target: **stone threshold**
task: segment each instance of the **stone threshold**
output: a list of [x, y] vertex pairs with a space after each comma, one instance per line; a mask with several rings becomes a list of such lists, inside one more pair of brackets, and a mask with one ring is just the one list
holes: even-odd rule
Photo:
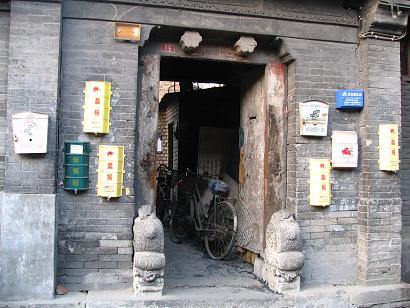
[[222, 287], [201, 287], [172, 289], [164, 290], [164, 295], [154, 294], [142, 294], [135, 296], [132, 289], [122, 290], [97, 290], [86, 293], [78, 292], [71, 292], [62, 296], [57, 296], [53, 299], [12, 301], [0, 301], [0, 307], [4, 308], [25, 307], [35, 308], [46, 307], [75, 307], [82, 308], [105, 307], [252, 307], [383, 307], [410, 307], [410, 284], [401, 283], [390, 285], [365, 287], [361, 286], [336, 286], [307, 288], [299, 292], [293, 292], [285, 294], [280, 294], [268, 291], [254, 290], [246, 288]]

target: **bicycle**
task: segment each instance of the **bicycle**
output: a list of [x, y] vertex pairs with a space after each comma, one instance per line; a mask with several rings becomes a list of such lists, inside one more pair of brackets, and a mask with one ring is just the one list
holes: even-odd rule
[[[227, 190], [227, 185], [221, 181], [208, 178], [194, 173], [187, 169], [187, 175], [185, 179], [179, 183], [191, 184], [191, 188], [178, 190], [179, 196], [178, 200], [174, 205], [171, 213], [170, 228], [171, 240], [176, 243], [181, 243], [186, 237], [188, 233], [188, 226], [193, 225], [196, 232], [204, 234], [204, 242], [207, 253], [212, 259], [221, 260], [225, 259], [230, 253], [234, 245], [238, 227], [238, 222], [237, 213], [234, 205], [236, 200], [222, 197]], [[209, 209], [207, 209], [201, 198], [198, 185], [199, 180], [209, 181], [208, 182], [213, 196], [209, 205]], [[190, 175], [193, 181], [187, 181]]]
[[157, 178], [157, 182], [156, 205], [156, 214], [158, 218], [162, 221], [164, 220], [165, 216], [171, 208], [171, 191], [175, 186], [177, 182], [178, 178], [178, 171], [169, 169], [166, 165], [160, 164], [157, 170], [158, 173]]

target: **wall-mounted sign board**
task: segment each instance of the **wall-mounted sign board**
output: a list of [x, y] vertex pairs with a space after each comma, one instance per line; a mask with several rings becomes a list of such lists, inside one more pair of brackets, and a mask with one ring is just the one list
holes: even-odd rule
[[379, 169], [386, 171], [399, 171], [399, 149], [398, 124], [380, 124], [379, 127]]
[[332, 168], [353, 168], [357, 167], [358, 155], [358, 142], [357, 133], [354, 131], [332, 131]]
[[124, 146], [99, 145], [99, 161], [98, 176], [97, 195], [103, 197], [111, 198], [112, 197], [121, 197], [122, 195], [123, 184], [124, 162]]
[[339, 109], [363, 109], [364, 105], [364, 91], [362, 90], [337, 90], [336, 93], [336, 108]]
[[310, 159], [309, 163], [310, 175], [310, 193], [309, 197], [310, 205], [315, 206], [327, 206], [331, 204], [331, 164], [329, 159]]
[[300, 135], [307, 136], [326, 136], [327, 134], [328, 116], [329, 108], [328, 104], [320, 101], [313, 101], [308, 101], [299, 103], [300, 121]]
[[13, 115], [12, 119], [12, 123], [14, 140], [14, 145], [15, 153], [22, 154], [26, 154], [47, 153], [48, 126], [49, 115], [37, 113], [27, 112], [17, 114]]
[[115, 27], [114, 38], [118, 40], [124, 40], [133, 41], [137, 42], [140, 41], [141, 26], [140, 24], [130, 23], [115, 23]]
[[111, 83], [107, 82], [99, 81], [87, 81], [84, 92], [85, 93], [84, 102], [84, 112], [83, 131], [89, 133], [108, 133], [110, 126], [110, 114], [111, 106], [110, 108], [111, 90]]

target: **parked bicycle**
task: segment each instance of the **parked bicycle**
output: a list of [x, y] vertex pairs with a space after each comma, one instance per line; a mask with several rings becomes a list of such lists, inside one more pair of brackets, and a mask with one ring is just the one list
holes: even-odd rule
[[[222, 260], [228, 256], [234, 246], [238, 225], [237, 213], [234, 205], [236, 200], [223, 197], [228, 188], [226, 183], [193, 173], [187, 169], [187, 175], [181, 183], [186, 185], [179, 185], [178, 189], [179, 197], [172, 210], [170, 224], [170, 232], [172, 241], [179, 243], [187, 237], [189, 226], [193, 226], [196, 232], [204, 236], [205, 247], [208, 254], [212, 259]], [[208, 186], [212, 193], [212, 198], [209, 204], [205, 204], [202, 199], [198, 185], [208, 183]]]
[[172, 202], [171, 197], [171, 191], [175, 186], [178, 180], [178, 171], [170, 169], [164, 164], [160, 164], [156, 171], [158, 172], [157, 179], [157, 183], [156, 206], [156, 215], [162, 222], [166, 216], [172, 208], [171, 204]]

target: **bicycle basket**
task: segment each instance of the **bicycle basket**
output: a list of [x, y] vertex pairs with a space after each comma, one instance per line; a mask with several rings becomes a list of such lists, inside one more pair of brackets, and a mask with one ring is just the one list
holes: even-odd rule
[[229, 188], [228, 184], [220, 180], [215, 180], [213, 179], [209, 181], [208, 186], [210, 190], [211, 190], [213, 194], [220, 193], [218, 194], [223, 194], [228, 192]]

